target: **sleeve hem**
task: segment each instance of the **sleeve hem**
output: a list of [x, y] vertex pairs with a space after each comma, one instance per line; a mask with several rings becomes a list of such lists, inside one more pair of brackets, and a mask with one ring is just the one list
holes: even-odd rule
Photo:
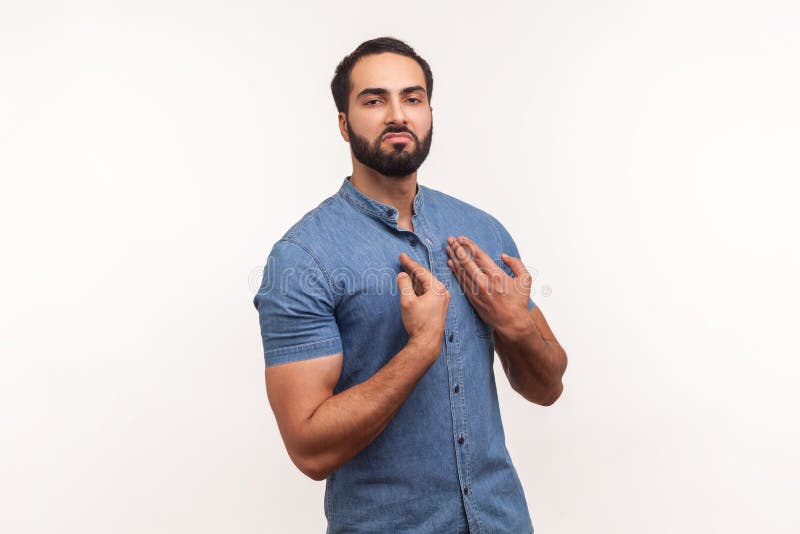
[[264, 351], [265, 364], [267, 367], [275, 365], [330, 355], [343, 352], [342, 345], [340, 337], [332, 337], [326, 339], [304, 343], [287, 347], [282, 347]]

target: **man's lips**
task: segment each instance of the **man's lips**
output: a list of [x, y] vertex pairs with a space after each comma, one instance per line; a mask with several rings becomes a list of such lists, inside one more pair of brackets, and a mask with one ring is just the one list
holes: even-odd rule
[[412, 137], [406, 133], [391, 133], [384, 136], [383, 141], [392, 143], [403, 142], [408, 142], [413, 141]]

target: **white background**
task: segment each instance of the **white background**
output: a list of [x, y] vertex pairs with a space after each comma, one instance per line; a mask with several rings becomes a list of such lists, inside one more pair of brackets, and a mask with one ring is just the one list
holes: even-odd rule
[[407, 41], [433, 66], [434, 143], [418, 181], [486, 209], [502, 221], [517, 241], [525, 264], [537, 271], [533, 295], [569, 356], [564, 395], [551, 408], [532, 405], [511, 391], [498, 363], [495, 369], [508, 447], [520, 474], [537, 534], [614, 533], [794, 533], [800, 530], [798, 432], [798, 196], [800, 129], [800, 10], [795, 2], [679, 1], [427, 3], [103, 2], [2, 2], [0, 11], [0, 231], [2, 235], [0, 342], [0, 531], [11, 533], [207, 533], [324, 532], [323, 483], [309, 480], [294, 467], [284, 449], [265, 395], [262, 349], [253, 297], [269, 247], [302, 215], [338, 189], [350, 169], [349, 146], [339, 137], [329, 84], [336, 64], [362, 41], [387, 34]]

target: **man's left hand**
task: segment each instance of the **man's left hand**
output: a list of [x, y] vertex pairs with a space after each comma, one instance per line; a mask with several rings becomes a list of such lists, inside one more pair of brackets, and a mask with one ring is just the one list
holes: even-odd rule
[[511, 269], [515, 277], [510, 276], [470, 239], [465, 236], [448, 236], [448, 244], [445, 248], [449, 256], [448, 265], [466, 294], [474, 309], [483, 320], [494, 329], [516, 325], [527, 316], [532, 282], [532, 277], [520, 259], [503, 254], [500, 259]]

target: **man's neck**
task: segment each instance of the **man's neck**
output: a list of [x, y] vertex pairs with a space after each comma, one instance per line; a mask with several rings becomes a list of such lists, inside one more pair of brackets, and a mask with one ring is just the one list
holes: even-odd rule
[[364, 170], [355, 168], [350, 178], [351, 184], [364, 194], [373, 199], [396, 208], [401, 219], [410, 218], [412, 214], [412, 206], [417, 187], [416, 178], [416, 172], [402, 177], [388, 177], [375, 172], [370, 169]]

